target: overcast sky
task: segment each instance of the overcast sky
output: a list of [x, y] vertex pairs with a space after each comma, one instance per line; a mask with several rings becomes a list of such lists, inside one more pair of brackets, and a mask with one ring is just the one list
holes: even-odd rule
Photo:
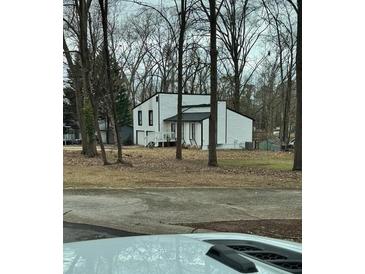
[[[120, 6], [121, 10], [120, 11], [121, 15], [128, 15], [135, 12], [140, 6], [137, 4], [133, 3], [125, 2], [122, 0], [120, 2]], [[141, 0], [143, 1], [139, 1], [139, 2], [158, 7], [161, 5], [165, 6], [173, 4], [173, 0]]]

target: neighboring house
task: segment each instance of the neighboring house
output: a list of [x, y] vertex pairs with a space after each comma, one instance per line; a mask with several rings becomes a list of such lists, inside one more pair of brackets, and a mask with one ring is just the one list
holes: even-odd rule
[[[156, 146], [163, 146], [166, 144], [176, 144], [177, 118], [177, 94], [173, 93], [157, 93], [136, 106], [133, 111], [134, 144], [146, 146], [149, 142], [154, 142]], [[209, 141], [210, 95], [183, 94], [182, 103], [182, 140], [183, 144], [199, 147], [207, 150]], [[217, 148], [234, 149], [244, 148], [246, 142], [252, 142], [253, 126], [253, 118], [237, 112], [227, 107], [226, 101], [218, 101], [217, 114]]]
[[[99, 126], [101, 133], [102, 140], [104, 144], [114, 144], [114, 129], [111, 125], [109, 120], [107, 119], [99, 119]], [[121, 140], [123, 145], [129, 145], [133, 143], [133, 127], [128, 125], [124, 126], [121, 126], [118, 128]]]
[[72, 144], [77, 143], [80, 139], [79, 127], [78, 126], [75, 122], [72, 121], [67, 124], [65, 123], [63, 123], [63, 143], [66, 144]]

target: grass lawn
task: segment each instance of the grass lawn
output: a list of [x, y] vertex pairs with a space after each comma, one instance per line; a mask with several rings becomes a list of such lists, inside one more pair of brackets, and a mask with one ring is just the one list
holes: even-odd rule
[[264, 168], [276, 170], [291, 170], [293, 166], [293, 162], [292, 159], [252, 159], [248, 160], [234, 159], [224, 159], [219, 161], [219, 164], [224, 167], [241, 167]]
[[[225, 150], [218, 150], [218, 168], [207, 168], [208, 151], [189, 149], [183, 150], [183, 156], [184, 160], [180, 161], [175, 160], [175, 148], [161, 148], [149, 149], [141, 147], [124, 147], [123, 156], [125, 160], [132, 164], [132, 167], [113, 164], [114, 165], [103, 166], [100, 158], [86, 158], [81, 155], [79, 147], [64, 147], [64, 188], [114, 188], [137, 187], [261, 187], [301, 189], [301, 173], [291, 171], [293, 160], [293, 154], [284, 152]], [[116, 157], [116, 150], [108, 147], [107, 152], [109, 161], [114, 161]]]

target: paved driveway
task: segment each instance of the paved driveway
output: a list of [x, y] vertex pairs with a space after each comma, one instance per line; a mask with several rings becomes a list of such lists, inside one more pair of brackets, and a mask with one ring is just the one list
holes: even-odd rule
[[173, 233], [184, 233], [191, 232], [193, 228], [176, 224], [189, 223], [221, 221], [266, 219], [301, 219], [301, 191], [297, 190], [232, 188], [156, 188], [150, 189], [144, 188], [142, 189], [99, 190], [64, 190], [64, 221], [75, 223], [82, 223], [106, 227], [138, 233], [154, 234]]

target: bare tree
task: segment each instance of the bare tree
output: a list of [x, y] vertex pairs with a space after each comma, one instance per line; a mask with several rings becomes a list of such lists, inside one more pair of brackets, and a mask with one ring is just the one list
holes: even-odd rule
[[[230, 58], [228, 59], [233, 68], [233, 88], [233, 107], [236, 111], [240, 111], [241, 106], [240, 101], [242, 93], [245, 87], [242, 83], [242, 77], [244, 69], [247, 68], [248, 58], [252, 50], [264, 31], [266, 30], [267, 26], [260, 21], [261, 17], [257, 14], [261, 6], [255, 5], [256, 1], [248, 0], [225, 0], [223, 2], [222, 11], [219, 16], [220, 22], [217, 26], [218, 34], [219, 39], [222, 41], [228, 51]], [[249, 79], [245, 83], [247, 84]]]
[[108, 0], [99, 0], [99, 4], [101, 13], [102, 20], [103, 36], [103, 44], [105, 63], [105, 67], [107, 78], [107, 86], [110, 98], [113, 121], [114, 127], [114, 132], [116, 139], [118, 153], [117, 151], [117, 163], [123, 163], [122, 156], [122, 147], [121, 142], [120, 133], [118, 129], [118, 125], [117, 118], [115, 102], [113, 87], [111, 76], [111, 69], [109, 49], [108, 42]]
[[210, 108], [209, 127], [209, 131], [208, 166], [214, 167], [218, 166], [216, 149], [217, 141], [217, 58], [218, 54], [217, 47], [217, 18], [219, 14], [221, 6], [224, 1], [223, 0], [218, 8], [215, 0], [209, 0], [209, 7], [206, 7], [202, 0], [200, 0], [203, 9], [209, 20], [210, 32], [210, 84]]
[[[296, 44], [295, 34], [292, 25], [291, 14], [288, 8], [288, 2], [279, 2], [275, 0], [272, 6], [269, 6], [270, 2], [262, 1], [263, 6], [264, 6], [268, 16], [271, 25], [272, 20], [275, 31], [275, 38], [271, 38], [277, 41], [277, 47], [279, 58], [280, 75], [281, 81], [279, 86], [282, 96], [282, 109], [280, 131], [281, 148], [285, 150], [289, 143], [289, 117], [291, 101], [293, 70], [295, 60], [294, 57], [294, 48]], [[280, 10], [285, 10], [284, 15]]]
[[183, 82], [183, 63], [184, 43], [184, 39], [186, 28], [186, 20], [187, 6], [186, 0], [180, 0], [180, 9], [179, 16], [180, 14], [179, 21], [180, 25], [178, 47], [178, 89], [177, 112], [177, 132], [176, 155], [176, 159], [181, 160], [182, 158], [182, 104]]
[[104, 146], [100, 130], [98, 118], [98, 106], [97, 102], [94, 97], [92, 90], [90, 75], [90, 54], [88, 46], [88, 19], [91, 0], [75, 0], [75, 4], [79, 19], [79, 27], [80, 31], [79, 38], [79, 47], [81, 63], [81, 67], [83, 88], [86, 92], [89, 98], [93, 114], [94, 124], [96, 130], [99, 143], [101, 151], [102, 158], [104, 165], [108, 164]]
[[[176, 13], [178, 14], [179, 35], [178, 40], [175, 34], [175, 30], [172, 23], [162, 11], [150, 5], [145, 4], [140, 2], [134, 2], [142, 6], [147, 7], [157, 12], [164, 20], [167, 24], [169, 32], [168, 32], [171, 36], [172, 44], [167, 44], [163, 48], [160, 43], [158, 50], [163, 52], [161, 55], [167, 57], [165, 61], [166, 66], [159, 66], [162, 75], [161, 80], [161, 87], [162, 91], [166, 92], [169, 86], [168, 82], [170, 69], [168, 71], [167, 69], [171, 63], [171, 59], [172, 53], [177, 46], [178, 53], [178, 84], [177, 91], [178, 95], [177, 106], [177, 129], [176, 152], [176, 159], [181, 160], [182, 158], [182, 97], [184, 85], [183, 80], [183, 64], [184, 46], [185, 36], [187, 24], [187, 20], [192, 9], [194, 1], [184, 0], [180, 0], [180, 9], [177, 1], [174, 1]], [[158, 64], [164, 64], [164, 60], [165, 59], [161, 58], [161, 62], [155, 62]], [[150, 55], [153, 57], [155, 55]], [[174, 69], [172, 67], [172, 72]]]
[[83, 112], [83, 103], [82, 88], [82, 84], [79, 79], [78, 75], [78, 71], [79, 71], [74, 63], [71, 53], [68, 46], [64, 34], [63, 36], [63, 48], [66, 59], [68, 64], [70, 76], [72, 80], [73, 85], [74, 85], [76, 105], [76, 109], [80, 130], [81, 137], [82, 141], [82, 153], [88, 156], [92, 156], [95, 154], [96, 150], [95, 146], [95, 142], [91, 142], [87, 141], [88, 137], [86, 133], [85, 122], [85, 116]]
[[293, 6], [297, 14], [297, 40], [296, 63], [296, 106], [296, 121], [295, 142], [295, 146], [294, 159], [293, 170], [302, 170], [302, 0], [297, 0], [297, 6], [290, 0], [288, 0]]

